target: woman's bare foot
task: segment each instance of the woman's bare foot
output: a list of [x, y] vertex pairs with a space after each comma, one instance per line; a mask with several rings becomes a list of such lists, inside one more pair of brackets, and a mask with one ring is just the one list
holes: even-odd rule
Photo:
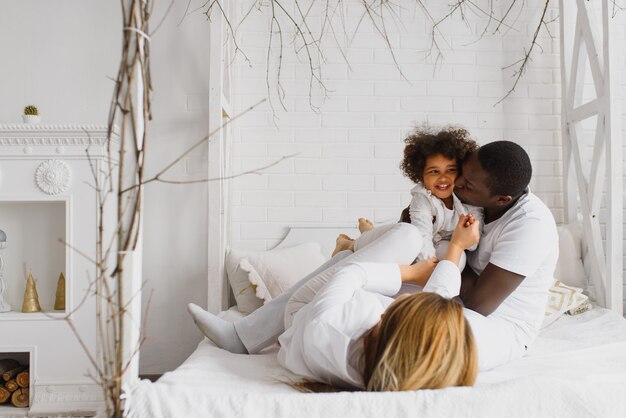
[[348, 250], [354, 251], [354, 239], [353, 239], [348, 236], [344, 234], [341, 234], [337, 237], [336, 242], [336, 247], [333, 252], [331, 256], [331, 257], [341, 251]]
[[369, 219], [365, 218], [359, 218], [358, 221], [358, 228], [361, 233], [363, 233], [371, 230], [375, 228], [373, 224]]

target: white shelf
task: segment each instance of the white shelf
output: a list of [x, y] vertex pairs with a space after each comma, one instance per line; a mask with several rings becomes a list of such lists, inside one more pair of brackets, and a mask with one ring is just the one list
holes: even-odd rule
[[66, 313], [62, 311], [40, 312], [29, 313], [25, 313], [17, 311], [11, 311], [9, 312], [0, 313], [0, 321], [30, 320], [34, 321], [49, 320], [59, 320], [63, 319], [66, 315]]

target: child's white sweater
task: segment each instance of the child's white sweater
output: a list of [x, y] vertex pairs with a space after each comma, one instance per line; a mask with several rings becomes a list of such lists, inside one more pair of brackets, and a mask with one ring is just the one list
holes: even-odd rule
[[[417, 184], [411, 191], [412, 197], [409, 208], [411, 223], [418, 228], [424, 240], [424, 246], [416, 259], [423, 260], [430, 258], [436, 257], [435, 249], [441, 240], [449, 240], [458, 222], [460, 215], [472, 213], [476, 219], [480, 221], [482, 229], [483, 215], [483, 209], [478, 207], [463, 204], [453, 193], [453, 208], [449, 209], [445, 206], [444, 202], [435, 196], [421, 184]], [[469, 248], [470, 252], [476, 249], [477, 245]]]

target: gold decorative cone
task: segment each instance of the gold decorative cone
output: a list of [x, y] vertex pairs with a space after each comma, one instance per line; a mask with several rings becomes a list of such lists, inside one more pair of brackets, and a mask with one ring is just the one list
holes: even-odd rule
[[23, 301], [22, 310], [23, 313], [37, 312], [41, 311], [41, 309], [38, 298], [35, 282], [31, 273], [27, 280]]
[[65, 277], [63, 273], [61, 273], [58, 279], [54, 308], [56, 310], [65, 310], [65, 291], [66, 283]]

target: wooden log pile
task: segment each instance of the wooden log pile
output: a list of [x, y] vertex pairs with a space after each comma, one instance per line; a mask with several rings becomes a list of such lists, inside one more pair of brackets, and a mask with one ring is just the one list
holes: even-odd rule
[[29, 392], [30, 380], [29, 369], [27, 365], [22, 365], [17, 361], [13, 359], [0, 359], [0, 404], [11, 403], [13, 406], [23, 408], [29, 406]]

